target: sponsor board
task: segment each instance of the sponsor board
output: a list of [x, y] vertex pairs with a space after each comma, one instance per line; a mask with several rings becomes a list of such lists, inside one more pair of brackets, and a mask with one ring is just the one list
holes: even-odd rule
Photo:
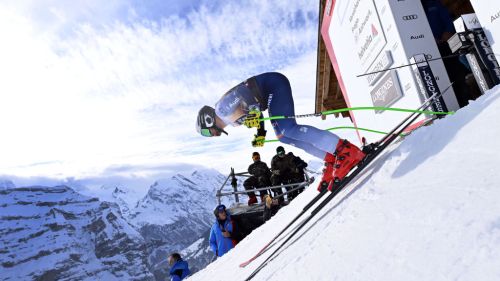
[[[372, 104], [379, 107], [394, 106], [404, 108], [414, 108], [421, 104], [420, 92], [411, 67], [407, 66], [409, 58], [416, 54], [424, 53], [428, 55], [428, 59], [441, 57], [420, 1], [372, 0], [334, 0], [330, 17], [330, 11], [325, 11], [321, 29], [321, 34], [327, 48], [333, 68], [348, 107], [362, 107]], [[388, 111], [353, 111], [349, 113], [355, 126], [371, 128], [382, 131], [389, 129], [404, 115], [400, 112]], [[440, 79], [434, 79], [434, 83], [439, 84], [442, 90], [450, 84], [442, 60], [435, 60], [430, 63], [433, 71]], [[452, 88], [444, 96], [450, 110], [458, 110], [458, 105]], [[380, 136], [368, 132], [358, 131], [358, 137], [364, 137], [369, 141], [376, 141]]]
[[[422, 101], [440, 93], [440, 90], [431, 68], [424, 54], [420, 54], [414, 56], [410, 59], [417, 83], [419, 87], [421, 93], [420, 94]], [[440, 112], [447, 112], [448, 110], [445, 104], [443, 97], [441, 97], [432, 102], [432, 107], [433, 111]], [[444, 117], [443, 115], [439, 115], [436, 117], [440, 118]]]
[[[388, 107], [393, 104], [403, 96], [396, 70], [392, 70], [388, 73], [387, 73], [373, 89], [370, 93], [374, 107]], [[376, 110], [375, 113], [379, 114], [385, 111], [383, 110]]]
[[470, 0], [480, 24], [482, 27], [494, 53], [497, 61], [500, 61], [500, 1], [496, 0], [495, 1], [477, 0]]
[[357, 57], [360, 62], [363, 69], [366, 71], [375, 60], [387, 43], [385, 37], [375, 5], [373, 0], [357, 0], [355, 1], [348, 1], [347, 8], [346, 6], [347, 19], [346, 23], [352, 33]]
[[480, 66], [475, 55], [473, 54], [467, 54], [466, 57], [469, 64], [471, 68], [471, 70], [482, 94], [483, 94], [488, 90], [490, 89], [489, 84], [486, 80], [486, 79]]
[[475, 49], [478, 53], [486, 67], [494, 86], [495, 85], [500, 83], [500, 66], [495, 56], [495, 54], [483, 30], [481, 29], [473, 31], [474, 39], [473, 44], [475, 45]]
[[382, 70], [387, 69], [394, 63], [391, 53], [391, 51], [384, 51], [379, 57], [372, 65], [369, 69], [368, 73], [376, 72], [374, 73], [366, 76], [368, 82], [370, 86], [373, 86], [379, 79], [384, 73]]

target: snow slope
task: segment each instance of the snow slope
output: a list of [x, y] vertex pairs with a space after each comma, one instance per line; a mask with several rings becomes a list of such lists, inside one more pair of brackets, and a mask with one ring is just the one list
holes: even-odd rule
[[[455, 114], [418, 130], [401, 142], [394, 144], [382, 155], [354, 182], [345, 189], [316, 216], [267, 267], [262, 270], [253, 280], [451, 280], [500, 280], [500, 175], [498, 165], [500, 161], [499, 129], [500, 109], [500, 86]], [[290, 221], [317, 192], [314, 185], [263, 226], [256, 230], [229, 253], [193, 276], [188, 280], [244, 280], [269, 254], [264, 255], [244, 269], [237, 266], [254, 254]]]

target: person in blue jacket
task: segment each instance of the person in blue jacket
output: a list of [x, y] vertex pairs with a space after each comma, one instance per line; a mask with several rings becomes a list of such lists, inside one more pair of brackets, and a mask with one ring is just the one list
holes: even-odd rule
[[234, 247], [236, 243], [232, 238], [232, 234], [234, 229], [229, 212], [226, 209], [225, 205], [219, 205], [214, 209], [214, 214], [216, 218], [215, 222], [211, 228], [209, 239], [210, 246], [212, 250], [217, 257], [221, 257]]
[[[229, 134], [223, 129], [228, 125], [236, 126], [250, 123], [252, 127], [254, 122], [248, 122], [258, 114], [262, 119], [262, 112], [268, 110], [270, 116], [291, 116], [295, 114], [291, 87], [288, 79], [285, 75], [275, 72], [267, 72], [252, 77], [237, 85], [224, 94], [214, 106], [204, 106], [199, 110], [196, 126], [198, 132], [204, 137], [215, 137], [224, 134]], [[311, 126], [298, 124], [294, 118], [280, 118], [271, 121], [276, 136], [280, 142], [295, 146], [316, 157], [325, 161], [326, 168], [324, 172], [320, 187], [339, 181], [355, 166], [362, 160], [365, 155], [360, 149], [346, 140], [342, 140], [336, 135], [328, 131]], [[262, 147], [266, 133], [264, 122], [260, 120], [258, 130], [252, 145]]]
[[171, 277], [171, 281], [181, 281], [191, 273], [189, 269], [188, 263], [181, 258], [180, 254], [176, 253], [172, 253], [169, 257], [168, 261], [171, 268], [169, 272]]

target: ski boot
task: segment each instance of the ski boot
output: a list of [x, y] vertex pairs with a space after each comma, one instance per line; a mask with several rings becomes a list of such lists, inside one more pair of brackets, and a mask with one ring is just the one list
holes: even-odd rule
[[333, 171], [334, 171], [333, 167], [335, 163], [335, 155], [334, 157], [332, 153], [327, 153], [324, 159], [325, 162], [324, 165], [322, 178], [318, 186], [317, 191], [321, 192], [329, 187], [329, 186], [333, 180]]
[[334, 155], [336, 158], [335, 162], [333, 166], [333, 174], [332, 172], [333, 184], [328, 185], [328, 190], [332, 191], [333, 187], [341, 181], [349, 172], [349, 171], [363, 160], [366, 154], [357, 147], [346, 140], [340, 140], [336, 148]]

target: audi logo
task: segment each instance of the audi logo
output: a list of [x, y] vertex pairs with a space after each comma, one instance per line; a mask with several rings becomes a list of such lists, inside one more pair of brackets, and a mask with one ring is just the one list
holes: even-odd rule
[[404, 21], [405, 20], [414, 20], [418, 18], [419, 17], [415, 14], [411, 15], [407, 15], [402, 17]]

